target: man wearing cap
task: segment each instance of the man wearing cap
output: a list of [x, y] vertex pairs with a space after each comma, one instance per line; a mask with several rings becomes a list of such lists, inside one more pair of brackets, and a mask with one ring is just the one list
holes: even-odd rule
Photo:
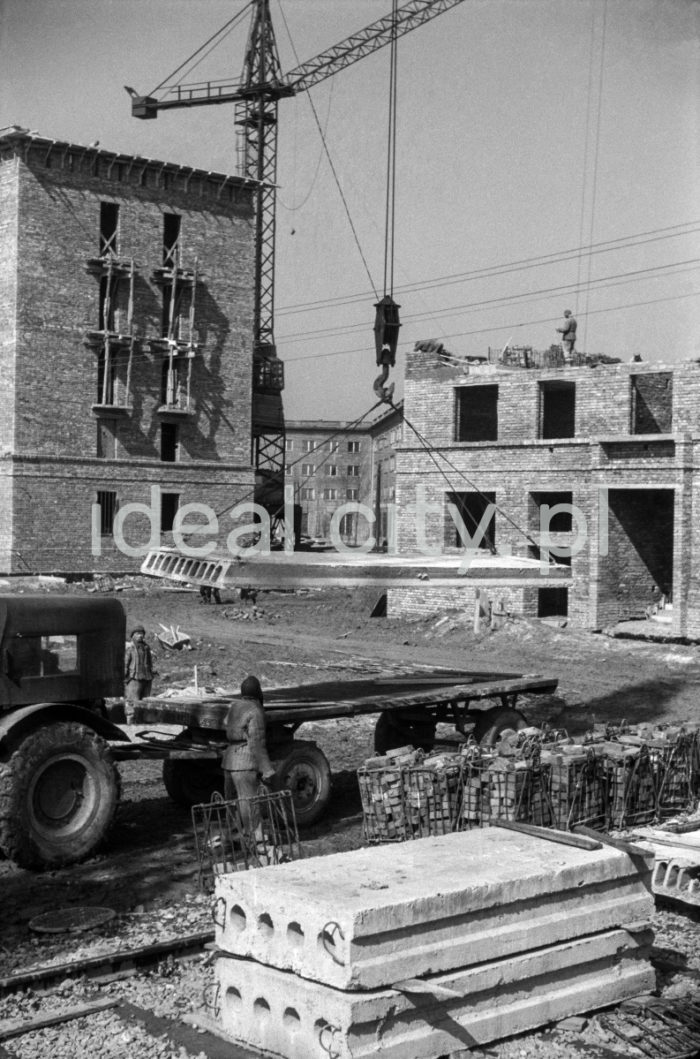
[[263, 707], [263, 693], [259, 680], [254, 676], [248, 676], [243, 681], [240, 688], [241, 698], [232, 702], [226, 720], [226, 731], [228, 743], [222, 762], [225, 780], [225, 799], [238, 798], [243, 826], [248, 832], [254, 832], [258, 839], [262, 838], [259, 813], [248, 800], [257, 796], [260, 779], [266, 784], [271, 784], [274, 779], [275, 771], [267, 753], [265, 733], [265, 717]]
[[154, 673], [152, 653], [145, 641], [145, 628], [141, 625], [136, 625], [131, 632], [131, 641], [127, 646], [125, 657], [125, 702], [126, 724], [133, 723], [135, 703], [150, 694]]
[[561, 342], [564, 354], [565, 362], [569, 362], [574, 351], [576, 339], [577, 321], [573, 316], [571, 309], [564, 310], [564, 319], [561, 327], [556, 328], [557, 332], [561, 334]]

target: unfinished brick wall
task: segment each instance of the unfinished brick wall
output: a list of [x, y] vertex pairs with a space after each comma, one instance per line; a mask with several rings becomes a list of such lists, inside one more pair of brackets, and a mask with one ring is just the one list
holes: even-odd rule
[[[661, 580], [672, 587], [674, 606], [673, 631], [680, 636], [693, 627], [700, 630], [700, 582], [693, 574], [700, 536], [695, 527], [698, 488], [694, 466], [696, 442], [691, 435], [700, 433], [700, 365], [692, 361], [669, 369], [652, 363], [537, 370], [503, 370], [491, 365], [462, 368], [446, 365], [431, 352], [415, 351], [406, 357], [405, 416], [452, 465], [442, 462], [449, 485], [408, 429], [398, 458], [397, 505], [399, 551], [420, 550], [412, 508], [418, 490], [433, 506], [425, 521], [427, 545], [442, 548], [445, 533], [444, 496], [449, 491], [476, 489], [495, 494], [497, 505], [534, 539], [529, 541], [504, 517], [496, 513], [496, 539], [499, 549], [510, 547], [520, 555], [532, 554], [540, 542], [533, 512], [533, 493], [568, 493], [584, 524], [571, 562], [573, 582], [568, 593], [568, 619], [574, 624], [597, 628], [619, 618], [638, 616], [648, 604], [652, 583]], [[478, 386], [498, 387], [498, 440], [457, 443], [455, 412], [459, 392]], [[575, 388], [575, 437], [542, 437], [542, 387], [555, 391], [565, 383]], [[428, 590], [390, 592], [390, 612], [427, 613], [450, 605], [450, 594]], [[657, 428], [644, 433], [673, 433], [673, 439], [635, 438], [632, 430], [632, 375], [656, 417]], [[601, 530], [608, 490], [637, 490], [656, 499], [651, 508], [616, 499], [608, 529], [610, 555], [604, 555], [604, 534]], [[537, 586], [492, 591], [505, 597], [516, 611], [535, 617], [541, 600]], [[570, 532], [553, 532], [552, 544], [566, 546], [576, 541], [576, 524]], [[467, 588], [452, 597], [460, 608], [473, 609], [473, 592]]]
[[[14, 551], [33, 569], [91, 570], [98, 561], [90, 556], [90, 509], [98, 490], [117, 490], [120, 505], [145, 498], [148, 484], [162, 482], [164, 490], [180, 493], [182, 504], [195, 500], [217, 509], [252, 490], [251, 419], [253, 288], [252, 191], [237, 179], [18, 135], [0, 138], [0, 291], [6, 319], [0, 320], [4, 412], [1, 430], [7, 433], [14, 418], [15, 428], [6, 444], [12, 459], [3, 483], [2, 507], [12, 510], [12, 525], [0, 523], [0, 569], [18, 570]], [[135, 340], [131, 364], [128, 409], [97, 409], [100, 341], [86, 346], [86, 335], [100, 329], [100, 276], [86, 267], [100, 252], [100, 204], [106, 202], [119, 205], [118, 258], [135, 265], [133, 312]], [[150, 344], [163, 335], [163, 291], [153, 275], [163, 264], [163, 226], [166, 213], [181, 217], [181, 267], [198, 267], [194, 317], [197, 352], [191, 364], [191, 414], [162, 414], [164, 354]], [[162, 424], [175, 423], [178, 443], [176, 463], [161, 460]], [[108, 541], [99, 568], [135, 569], [139, 560], [112, 554]], [[126, 332], [128, 291], [121, 285], [111, 330]], [[121, 352], [117, 370], [120, 404], [126, 404], [126, 354]], [[9, 474], [15, 483], [10, 496]]]

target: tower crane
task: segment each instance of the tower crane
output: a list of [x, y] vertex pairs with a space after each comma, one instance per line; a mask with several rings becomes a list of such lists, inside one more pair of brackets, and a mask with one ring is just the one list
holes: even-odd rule
[[[239, 127], [242, 150], [238, 175], [256, 181], [252, 427], [254, 464], [256, 471], [256, 500], [271, 513], [281, 508], [284, 476], [284, 424], [281, 395], [284, 383], [283, 364], [277, 356], [274, 335], [274, 283], [278, 101], [305, 91], [462, 2], [458, 0], [410, 0], [387, 15], [282, 75], [270, 9], [270, 0], [250, 0], [252, 12], [241, 78], [185, 84], [164, 82], [149, 95], [139, 95], [132, 89], [127, 89], [132, 99], [132, 116], [142, 119], [155, 119], [160, 111], [228, 103], [235, 103], [235, 124]], [[395, 351], [398, 334], [398, 307], [385, 309], [381, 300], [375, 325], [378, 363], [387, 346]]]

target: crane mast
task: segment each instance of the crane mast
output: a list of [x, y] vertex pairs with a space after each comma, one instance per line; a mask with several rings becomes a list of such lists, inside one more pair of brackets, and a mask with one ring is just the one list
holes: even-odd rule
[[235, 122], [239, 131], [239, 173], [256, 182], [252, 433], [253, 441], [253, 461], [256, 471], [256, 500], [274, 516], [282, 514], [284, 475], [284, 421], [281, 396], [284, 385], [283, 363], [277, 356], [274, 334], [275, 237], [278, 101], [308, 89], [460, 3], [464, 0], [409, 0], [399, 8], [285, 74], [281, 73], [269, 0], [252, 0], [252, 15], [241, 79], [160, 86], [160, 95], [140, 96], [131, 89], [133, 117], [155, 119], [159, 111], [235, 102]]

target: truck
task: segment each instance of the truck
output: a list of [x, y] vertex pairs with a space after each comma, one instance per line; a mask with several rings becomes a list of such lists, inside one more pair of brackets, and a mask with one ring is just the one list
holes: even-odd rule
[[[117, 721], [123, 710], [126, 617], [121, 601], [109, 597], [52, 596], [0, 595], [0, 851], [24, 869], [51, 869], [84, 860], [104, 842], [116, 815], [120, 792], [119, 762], [145, 758], [162, 760], [165, 789], [173, 800], [184, 807], [211, 800], [212, 792], [223, 788], [221, 758], [226, 745], [225, 718], [236, 692], [156, 695], [137, 704], [135, 718], [139, 725], [176, 725], [180, 730], [174, 735], [145, 731], [131, 739]], [[435, 745], [437, 724], [451, 723], [460, 735], [493, 744], [505, 730], [525, 728], [527, 720], [517, 706], [518, 696], [554, 693], [558, 680], [535, 675], [436, 670], [392, 674], [266, 690], [265, 709], [268, 750], [275, 768], [277, 789], [290, 789], [299, 828], [307, 827], [322, 818], [331, 798], [331, 772], [327, 757], [315, 741], [296, 737], [304, 722], [377, 714], [373, 748], [378, 755], [408, 743], [429, 750]]]

